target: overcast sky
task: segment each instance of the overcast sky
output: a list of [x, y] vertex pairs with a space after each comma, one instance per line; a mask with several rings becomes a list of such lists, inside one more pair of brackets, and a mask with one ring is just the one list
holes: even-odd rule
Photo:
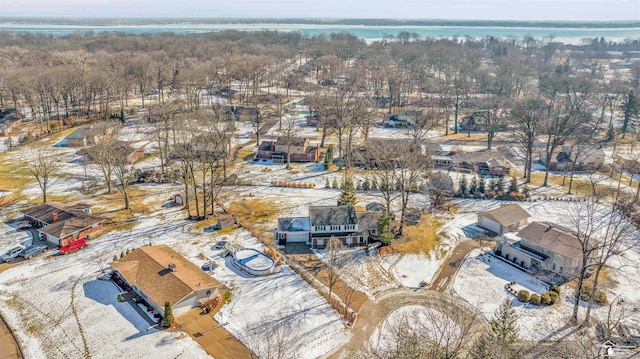
[[498, 19], [521, 20], [640, 20], [640, 0], [0, 0], [0, 16], [66, 16], [137, 17], [283, 17], [328, 18], [384, 18], [407, 19]]

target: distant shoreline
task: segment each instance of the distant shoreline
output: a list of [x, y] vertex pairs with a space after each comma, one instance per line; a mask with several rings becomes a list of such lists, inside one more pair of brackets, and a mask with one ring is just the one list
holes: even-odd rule
[[124, 18], [100, 17], [36, 17], [14, 16], [0, 16], [0, 26], [4, 23], [23, 24], [71, 25], [102, 26], [151, 25], [223, 25], [242, 24], [246, 25], [255, 24], [318, 25], [341, 26], [357, 25], [366, 26], [399, 26], [406, 27], [410, 26], [473, 27], [527, 28], [591, 29], [606, 28], [611, 29], [640, 28], [640, 21], [541, 21], [491, 20], [449, 20], [429, 19], [421, 20], [409, 19], [405, 20], [399, 19], [325, 19], [303, 18], [178, 18], [155, 17], [143, 18], [138, 17]]

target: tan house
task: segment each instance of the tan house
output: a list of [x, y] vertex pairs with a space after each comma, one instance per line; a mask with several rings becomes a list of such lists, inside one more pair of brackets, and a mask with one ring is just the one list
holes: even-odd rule
[[115, 132], [117, 128], [117, 126], [111, 123], [101, 123], [92, 125], [82, 126], [66, 137], [67, 145], [69, 147], [83, 147], [99, 143]]
[[46, 240], [56, 245], [63, 246], [76, 239], [86, 239], [90, 234], [100, 230], [103, 226], [104, 218], [92, 214], [90, 205], [84, 204], [78, 204], [70, 206], [56, 202], [47, 202], [23, 210], [24, 219], [36, 226], [41, 240]]
[[478, 213], [478, 220], [477, 224], [482, 227], [500, 235], [513, 231], [529, 223], [531, 215], [518, 204], [506, 204], [490, 210]]
[[[517, 236], [520, 240], [512, 240], [506, 239], [498, 243], [495, 250], [495, 254], [525, 269], [533, 271], [551, 271], [566, 277], [571, 277], [577, 275], [582, 259], [582, 245], [574, 233], [567, 229], [548, 222], [533, 222], [520, 231]], [[598, 244], [594, 241], [590, 245], [594, 246]]]
[[160, 315], [164, 314], [165, 303], [169, 302], [172, 306], [173, 315], [179, 315], [209, 299], [217, 297], [222, 284], [181, 255], [165, 245], [138, 247], [117, 261], [109, 264], [115, 269], [118, 276], [126, 282], [135, 292], [152, 306]]

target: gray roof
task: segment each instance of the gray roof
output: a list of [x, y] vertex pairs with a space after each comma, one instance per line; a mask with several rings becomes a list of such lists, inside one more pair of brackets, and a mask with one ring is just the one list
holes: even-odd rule
[[339, 225], [353, 225], [357, 224], [357, 218], [355, 208], [349, 204], [344, 206], [321, 206], [309, 207], [309, 217], [312, 226]]
[[89, 127], [88, 126], [84, 126], [77, 129], [66, 137], [68, 139], [82, 139], [86, 137], [87, 135], [86, 133]]
[[308, 217], [296, 217], [292, 218], [278, 218], [278, 230], [282, 232], [310, 231], [310, 223]]
[[518, 204], [505, 204], [493, 209], [479, 213], [478, 216], [488, 218], [500, 224], [505, 227], [518, 222], [532, 216]]
[[364, 232], [377, 229], [379, 220], [382, 216], [384, 212], [368, 211], [361, 211], [357, 212], [358, 224], [358, 228], [361, 233]]
[[[573, 259], [582, 256], [582, 246], [578, 238], [570, 230], [548, 222], [532, 222], [517, 234], [518, 237], [540, 247], [568, 258]], [[592, 245], [596, 245], [597, 242], [593, 241]]]

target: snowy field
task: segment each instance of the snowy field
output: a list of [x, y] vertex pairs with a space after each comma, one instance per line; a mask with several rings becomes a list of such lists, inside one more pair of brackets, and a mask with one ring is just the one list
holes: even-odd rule
[[[0, 298], [3, 303], [2, 314], [16, 331], [17, 336], [27, 350], [27, 357], [45, 357], [44, 353], [62, 357], [81, 357], [86, 350], [93, 357], [170, 357], [199, 358], [208, 356], [191, 338], [152, 329], [128, 304], [116, 301], [118, 290], [113, 284], [96, 279], [100, 269], [123, 251], [151, 243], [168, 245], [199, 266], [205, 261], [199, 259], [199, 253], [214, 258], [218, 267], [212, 275], [233, 289], [232, 303], [223, 307], [220, 320], [226, 324], [228, 330], [252, 348], [251, 333], [264, 322], [292, 318], [300, 329], [292, 340], [303, 359], [316, 357], [348, 339], [338, 313], [330, 307], [318, 293], [285, 265], [277, 275], [261, 278], [250, 278], [217, 255], [214, 245], [222, 236], [192, 229], [194, 223], [184, 220], [185, 213], [175, 208], [162, 209], [158, 206], [150, 215], [137, 217], [138, 221], [133, 229], [124, 231], [111, 231], [90, 242], [87, 249], [67, 256], [47, 259], [41, 256], [0, 273]], [[0, 241], [1, 248], [9, 247], [17, 242], [30, 242], [28, 232], [17, 231], [3, 223], [0, 228], [0, 233], [9, 234]], [[149, 193], [144, 199], [145, 203], [163, 203], [173, 185], [147, 186]], [[261, 248], [261, 244], [242, 229], [223, 236], [250, 247]]]

